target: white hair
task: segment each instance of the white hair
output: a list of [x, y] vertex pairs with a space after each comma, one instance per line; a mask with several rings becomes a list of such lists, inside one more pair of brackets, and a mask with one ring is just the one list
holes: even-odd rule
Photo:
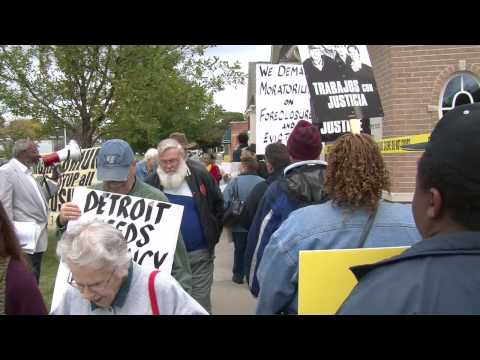
[[185, 178], [189, 173], [189, 170], [185, 160], [184, 161], [183, 157], [180, 159], [180, 163], [177, 170], [173, 173], [166, 173], [159, 165], [157, 168], [157, 173], [159, 177], [160, 183], [165, 189], [177, 189], [183, 182]]
[[185, 151], [181, 144], [176, 140], [171, 138], [169, 138], [162, 140], [158, 145], [158, 156], [159, 156], [165, 151], [171, 148], [176, 148], [179, 152], [181, 157], [184, 158], [185, 156]]
[[61, 258], [68, 266], [73, 265], [81, 267], [86, 267], [95, 270], [99, 270], [108, 267], [116, 267], [122, 269], [128, 269], [131, 259], [128, 252], [127, 243], [122, 233], [112, 225], [97, 219], [81, 222], [67, 229], [57, 246], [57, 256]]
[[153, 148], [149, 148], [145, 153], [144, 157], [145, 161], [147, 161], [151, 159], [157, 159], [158, 155], [158, 153], [157, 149]]

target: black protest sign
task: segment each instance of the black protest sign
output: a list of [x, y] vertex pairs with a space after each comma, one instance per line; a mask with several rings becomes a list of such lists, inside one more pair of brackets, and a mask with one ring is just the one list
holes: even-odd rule
[[383, 111], [366, 45], [310, 45], [299, 47], [302, 57], [305, 74], [310, 94], [310, 102], [312, 110], [312, 122], [320, 127], [322, 135], [322, 141], [328, 142], [333, 141], [342, 134], [350, 131], [348, 120], [353, 119], [362, 119], [362, 132], [370, 133], [369, 118], [383, 117]]

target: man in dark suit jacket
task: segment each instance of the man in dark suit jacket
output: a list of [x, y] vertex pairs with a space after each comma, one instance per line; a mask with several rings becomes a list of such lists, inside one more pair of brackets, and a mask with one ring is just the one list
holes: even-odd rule
[[348, 45], [348, 52], [352, 61], [350, 62], [351, 70], [351, 78], [358, 80], [360, 88], [362, 90], [362, 84], [371, 84], [373, 91], [367, 92], [362, 91], [367, 99], [368, 106], [356, 109], [356, 116], [359, 118], [366, 118], [379, 117], [383, 116], [383, 111], [375, 80], [373, 71], [371, 67], [361, 62], [360, 51], [356, 45]]
[[[336, 45], [335, 48], [341, 47], [341, 55], [326, 45], [309, 45], [310, 57], [304, 61], [303, 65], [311, 99], [312, 117], [313, 124], [320, 124], [325, 121], [342, 120], [346, 120], [354, 116], [353, 107], [336, 108], [330, 109], [328, 105], [330, 101], [330, 95], [336, 95], [336, 92], [331, 94], [327, 92], [323, 93], [319, 92], [319, 85], [323, 87], [323, 84], [333, 81], [336, 85], [336, 81], [350, 80], [352, 72], [350, 66], [351, 61], [349, 57], [342, 57], [345, 53], [345, 45]], [[334, 56], [333, 60], [331, 56]]]

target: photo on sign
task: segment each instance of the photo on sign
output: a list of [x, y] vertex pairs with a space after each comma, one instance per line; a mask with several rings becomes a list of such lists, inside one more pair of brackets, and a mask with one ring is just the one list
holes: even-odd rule
[[378, 92], [368, 51], [366, 45], [299, 45], [299, 50], [310, 95], [310, 102], [312, 113], [312, 123], [318, 124], [321, 130], [322, 140], [328, 142], [333, 141], [343, 134], [350, 131], [348, 119], [361, 119], [363, 132], [370, 133], [369, 119], [383, 117], [383, 110]]

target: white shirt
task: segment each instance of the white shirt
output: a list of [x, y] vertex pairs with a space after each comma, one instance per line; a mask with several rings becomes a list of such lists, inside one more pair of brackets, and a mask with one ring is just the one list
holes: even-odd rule
[[47, 206], [45, 202], [45, 200], [40, 191], [41, 191], [39, 185], [32, 175], [32, 171], [29, 168], [19, 161], [17, 159], [13, 158], [12, 160], [19, 166], [23, 173], [25, 173], [29, 179], [36, 192], [36, 193], [40, 200], [43, 205], [43, 209], [48, 216], [48, 211]]

